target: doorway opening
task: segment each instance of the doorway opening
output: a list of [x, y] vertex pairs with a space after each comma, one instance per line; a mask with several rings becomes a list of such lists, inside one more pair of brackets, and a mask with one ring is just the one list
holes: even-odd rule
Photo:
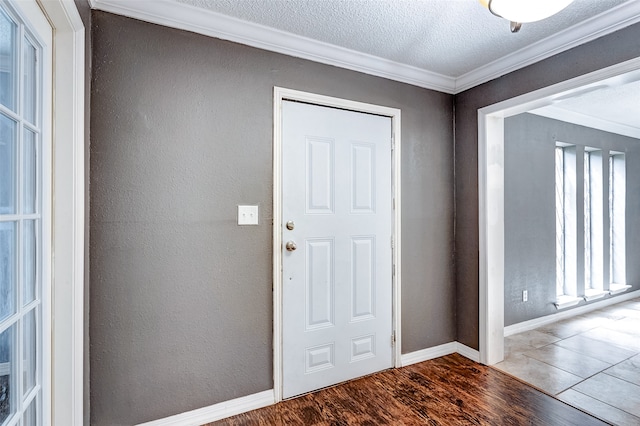
[[628, 61], [485, 107], [478, 110], [478, 171], [479, 193], [479, 301], [480, 307], [479, 330], [480, 362], [490, 365], [500, 362], [504, 357], [504, 212], [504, 119], [516, 115], [535, 109], [545, 107], [567, 98], [578, 96], [607, 87], [617, 86], [640, 80], [640, 58]]

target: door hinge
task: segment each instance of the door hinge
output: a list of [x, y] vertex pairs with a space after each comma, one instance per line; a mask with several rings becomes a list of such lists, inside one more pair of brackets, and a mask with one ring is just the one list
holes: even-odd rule
[[395, 150], [395, 138], [391, 138], [391, 149], [392, 151]]
[[392, 276], [395, 277], [396, 266], [394, 263], [392, 266]]
[[392, 235], [390, 239], [391, 248], [394, 249], [394, 239]]
[[396, 342], [396, 332], [394, 331], [392, 332], [391, 341], [391, 345], [394, 346]]

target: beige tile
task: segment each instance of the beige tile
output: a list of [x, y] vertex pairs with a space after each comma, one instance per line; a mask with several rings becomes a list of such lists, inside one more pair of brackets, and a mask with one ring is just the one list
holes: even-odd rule
[[508, 337], [505, 337], [504, 342], [504, 354], [506, 358], [536, 349], [536, 348], [521, 341], [512, 339], [512, 335]]
[[603, 402], [613, 406], [630, 414], [640, 417], [640, 386], [635, 385], [604, 373], [600, 373], [576, 385], [573, 390], [575, 390]]
[[615, 308], [616, 305], [612, 305], [614, 306], [603, 309], [593, 311], [580, 315], [583, 317], [592, 319], [611, 320], [618, 320], [624, 318], [625, 316], [614, 311], [618, 308]]
[[603, 321], [594, 321], [593, 319], [581, 318], [572, 319], [561, 321], [541, 327], [535, 330], [563, 339], [573, 336], [600, 326]]
[[537, 348], [551, 344], [560, 340], [561, 339], [557, 337], [546, 333], [541, 332], [537, 330], [526, 331], [528, 332], [519, 333], [505, 338], [516, 344], [528, 345]]
[[640, 298], [574, 317], [527, 332], [505, 338], [505, 354], [509, 356], [495, 367], [551, 394], [556, 394], [562, 400], [615, 425], [640, 425]]
[[555, 344], [569, 350], [609, 363], [615, 364], [625, 360], [635, 355], [634, 351], [616, 346], [605, 342], [588, 338], [583, 334], [562, 340]]
[[610, 367], [612, 364], [575, 352], [553, 344], [524, 353], [528, 357], [533, 358], [551, 365], [565, 371], [583, 378], [587, 378], [604, 370]]
[[534, 386], [552, 395], [555, 395], [567, 389], [583, 380], [581, 377], [567, 372], [535, 359], [522, 355], [517, 355], [507, 359], [493, 366]]
[[640, 352], [640, 338], [626, 333], [609, 329], [602, 327], [600, 327], [581, 334], [581, 336], [611, 344], [637, 352]]
[[635, 299], [628, 302], [625, 307], [627, 307], [631, 309], [640, 310], [640, 299]]
[[615, 306], [622, 308], [638, 310], [640, 310], [640, 298], [636, 298], [616, 305]]
[[559, 399], [594, 416], [618, 426], [638, 426], [640, 423], [640, 418], [586, 395], [571, 389], [570, 389], [558, 395]]
[[[640, 316], [639, 314], [638, 318], [629, 317], [604, 325], [603, 327], [608, 329], [625, 333], [633, 336], [640, 337]], [[636, 311], [639, 313], [640, 314], [640, 311]]]
[[621, 307], [616, 310], [616, 313], [620, 315], [624, 315], [625, 318], [633, 318], [640, 319], [640, 309], [634, 309], [626, 307]]
[[640, 386], [640, 355], [636, 355], [636, 356], [613, 366], [608, 369], [604, 370], [604, 373], [608, 374], [626, 381]]

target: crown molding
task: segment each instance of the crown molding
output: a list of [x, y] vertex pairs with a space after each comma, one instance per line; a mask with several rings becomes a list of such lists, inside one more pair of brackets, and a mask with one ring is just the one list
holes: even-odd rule
[[532, 114], [544, 117], [574, 124], [616, 134], [633, 138], [640, 139], [640, 128], [630, 126], [613, 122], [596, 117], [579, 113], [561, 108], [556, 106], [551, 105], [536, 110], [528, 111]]
[[142, 1], [111, 0], [88, 0], [92, 8], [149, 22], [234, 42], [274, 52], [364, 73], [450, 94], [456, 94], [506, 74], [628, 26], [640, 21], [640, 1], [629, 1], [549, 37], [476, 69], [457, 78], [436, 73], [423, 69], [311, 39], [207, 10], [168, 0]]
[[456, 83], [455, 94], [466, 90], [511, 72], [530, 65], [562, 52], [619, 30], [640, 21], [640, 1], [629, 1], [559, 32], [535, 43], [476, 69], [457, 78]]
[[455, 79], [450, 77], [415, 67], [315, 40], [192, 6], [165, 0], [145, 1], [99, 0], [89, 0], [92, 8], [161, 25], [189, 31], [270, 51], [356, 71], [429, 89], [452, 94], [455, 88]]

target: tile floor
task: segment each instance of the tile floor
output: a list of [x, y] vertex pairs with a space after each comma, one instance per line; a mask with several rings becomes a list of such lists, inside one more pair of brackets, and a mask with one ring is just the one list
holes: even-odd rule
[[518, 378], [574, 406], [615, 425], [640, 425], [640, 297], [598, 310], [505, 338], [505, 360], [493, 366]]

